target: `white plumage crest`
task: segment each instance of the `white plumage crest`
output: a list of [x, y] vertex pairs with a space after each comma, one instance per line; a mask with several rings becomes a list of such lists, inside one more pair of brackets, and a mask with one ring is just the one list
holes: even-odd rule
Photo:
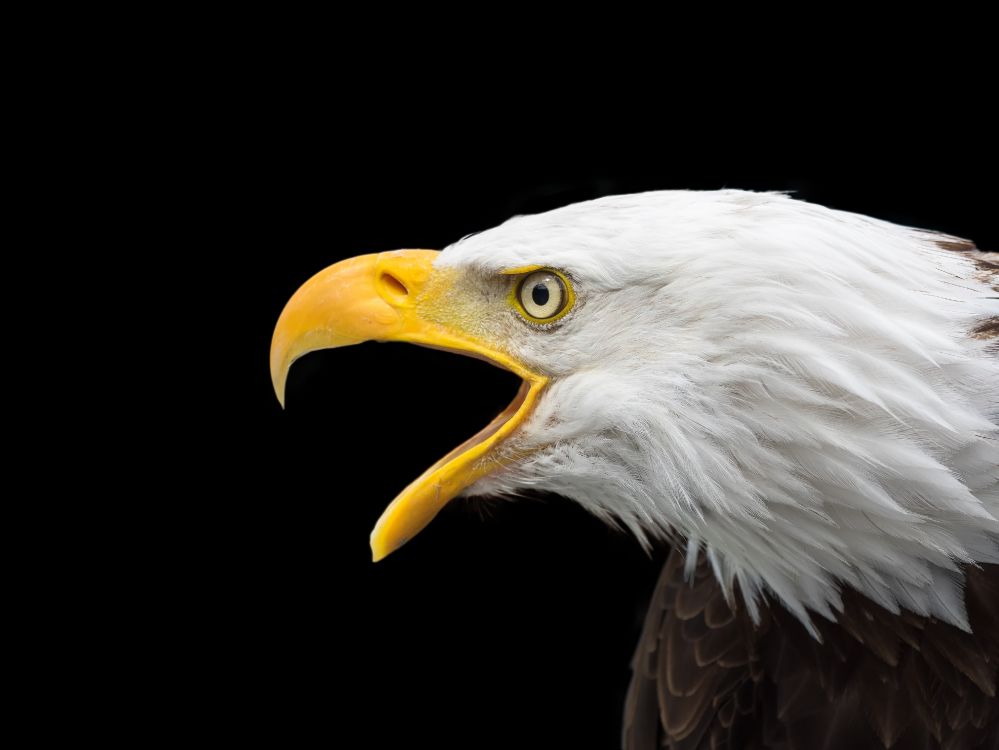
[[561, 269], [572, 279], [578, 296], [576, 308], [553, 330], [534, 330], [516, 338], [517, 355], [554, 378], [533, 414], [503, 448], [525, 458], [475, 484], [468, 494], [513, 494], [534, 487], [571, 497], [598, 515], [628, 527], [642, 540], [667, 535], [683, 537], [690, 550], [704, 549], [721, 584], [730, 595], [737, 583], [752, 613], [761, 594], [772, 592], [810, 628], [809, 610], [829, 618], [841, 606], [840, 587], [848, 584], [894, 612], [902, 607], [967, 628], [960, 563], [999, 562], [999, 363], [988, 342], [968, 334], [981, 320], [999, 315], [997, 294], [967, 256], [940, 247], [943, 237], [770, 194], [726, 192], [657, 192], [606, 198], [512, 220], [446, 248], [437, 263], [484, 273], [535, 264]]

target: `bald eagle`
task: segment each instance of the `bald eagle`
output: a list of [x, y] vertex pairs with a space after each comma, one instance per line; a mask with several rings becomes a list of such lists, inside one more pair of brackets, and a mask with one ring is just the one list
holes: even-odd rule
[[513, 219], [438, 251], [406, 250], [360, 256], [335, 264], [308, 280], [287, 303], [274, 332], [269, 366], [281, 402], [291, 362], [310, 351], [371, 341], [404, 341], [481, 358], [518, 375], [523, 382], [513, 402], [485, 428], [436, 462], [392, 500], [371, 534], [376, 562], [408, 542], [453, 498], [549, 491], [573, 499], [601, 518], [630, 531], [642, 545], [668, 544], [672, 549], [653, 597], [635, 656], [624, 718], [623, 745], [631, 748], [999, 748], [999, 371], [999, 257], [960, 239], [809, 204], [779, 193], [661, 191], [609, 197]]

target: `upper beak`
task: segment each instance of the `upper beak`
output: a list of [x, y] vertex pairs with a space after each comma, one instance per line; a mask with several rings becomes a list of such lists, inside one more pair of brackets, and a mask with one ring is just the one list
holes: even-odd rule
[[425, 318], [420, 312], [420, 303], [427, 290], [437, 252], [428, 250], [403, 250], [353, 257], [324, 269], [306, 282], [290, 299], [279, 318], [273, 336], [270, 355], [271, 378], [278, 398], [283, 406], [288, 369], [296, 359], [311, 351], [344, 346], [369, 341], [405, 341], [482, 357], [521, 376], [525, 381], [513, 403], [482, 431], [437, 462], [397, 496], [378, 521], [370, 537], [373, 556], [376, 561], [388, 555], [425, 527], [446, 503], [477, 480], [496, 470], [501, 464], [488, 452], [518, 426], [529, 412], [548, 378], [532, 372], [494, 345]]
[[310, 351], [346, 346], [370, 340], [410, 340], [406, 336], [427, 333], [421, 320], [413, 314], [414, 302], [430, 274], [437, 252], [429, 250], [404, 250], [387, 253], [358, 256], [332, 265], [309, 279], [291, 298], [280, 315], [273, 335], [270, 356], [271, 378], [279, 401], [284, 406], [287, 373], [294, 361]]

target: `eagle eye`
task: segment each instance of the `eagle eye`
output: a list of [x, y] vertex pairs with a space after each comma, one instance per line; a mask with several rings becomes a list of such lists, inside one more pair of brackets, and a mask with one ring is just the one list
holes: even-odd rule
[[541, 324], [553, 322], [567, 313], [574, 300], [571, 286], [566, 278], [559, 272], [547, 269], [542, 269], [525, 274], [515, 289], [514, 300], [519, 311], [529, 322]]

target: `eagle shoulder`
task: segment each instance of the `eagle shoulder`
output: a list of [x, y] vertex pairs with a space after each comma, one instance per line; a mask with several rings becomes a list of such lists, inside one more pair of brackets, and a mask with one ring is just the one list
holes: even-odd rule
[[817, 621], [821, 642], [811, 637], [795, 617], [776, 603], [763, 610], [759, 625], [754, 625], [737, 593], [729, 604], [702, 554], [688, 580], [684, 578], [684, 553], [672, 551], [654, 593], [633, 663], [633, 675], [625, 706], [623, 745], [627, 750], [667, 747], [682, 750], [709, 748], [786, 748], [790, 750], [821, 748], [999, 748], [999, 701], [996, 696], [999, 661], [999, 566], [968, 567], [966, 599], [972, 634], [937, 620], [906, 612], [892, 613], [852, 590], [843, 591], [843, 610], [835, 622]]

